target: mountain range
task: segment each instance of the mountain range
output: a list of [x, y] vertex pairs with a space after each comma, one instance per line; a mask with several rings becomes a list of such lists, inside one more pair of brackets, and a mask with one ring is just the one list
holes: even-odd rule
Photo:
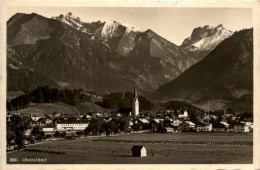
[[[108, 92], [122, 90], [128, 90], [135, 86], [142, 91], [153, 91], [162, 85], [177, 77], [189, 67], [200, 60], [196, 55], [190, 55], [188, 50], [184, 50], [184, 45], [178, 46], [165, 39], [151, 30], [142, 30], [130, 25], [116, 21], [99, 22], [93, 22], [89, 23], [81, 21], [79, 17], [74, 16], [70, 13], [51, 18], [47, 18], [34, 13], [30, 14], [17, 13], [7, 21], [7, 41], [8, 47], [7, 51], [8, 73], [13, 74], [20, 74], [20, 77], [8, 77], [8, 91], [15, 91], [19, 90], [28, 91], [45, 82], [54, 86], [80, 88], [102, 92]], [[216, 46], [216, 43], [207, 42], [206, 46]], [[13, 83], [17, 78], [22, 87]], [[202, 40], [206, 35], [201, 35]], [[195, 33], [191, 35], [194, 37]]]
[[159, 99], [171, 99], [173, 98], [188, 101], [194, 104], [198, 104], [200, 105], [208, 101], [214, 102], [218, 103], [211, 103], [212, 107], [216, 108], [215, 104], [220, 104], [221, 101], [230, 102], [232, 103], [221, 103], [227, 105], [235, 104], [231, 102], [240, 102], [240, 100], [245, 100], [239, 104], [244, 105], [249, 104], [243, 110], [252, 110], [253, 92], [253, 29], [247, 29], [235, 33], [230, 37], [223, 41], [201, 61], [189, 68], [177, 78], [164, 85], [154, 92], [154, 98]]
[[[95, 91], [102, 94], [117, 91], [127, 91], [132, 90], [135, 85], [141, 93], [146, 94], [155, 92], [152, 96], [167, 99], [177, 96], [185, 100], [191, 99], [190, 95], [179, 95], [179, 89], [182, 93], [182, 87], [173, 86], [177, 81], [183, 88], [196, 89], [192, 87], [186, 87], [185, 83], [192, 85], [196, 82], [182, 77], [188, 74], [193, 74], [193, 78], [198, 77], [202, 79], [205, 75], [209, 76], [211, 71], [204, 70], [219, 67], [216, 71], [221, 75], [222, 66], [213, 62], [209, 62], [207, 58], [214, 58], [216, 63], [220, 56], [211, 54], [217, 50], [229, 49], [239, 51], [231, 45], [225, 48], [221, 43], [236, 35], [232, 31], [225, 29], [221, 24], [215, 27], [206, 26], [194, 28], [190, 36], [179, 46], [162, 37], [151, 29], [143, 30], [125, 23], [119, 21], [93, 22], [85, 22], [69, 13], [65, 15], [62, 14], [56, 17], [48, 18], [34, 13], [30, 14], [18, 13], [7, 20], [7, 91], [21, 91], [28, 92], [41, 85], [48, 85], [52, 87], [63, 88], [81, 88], [87, 90]], [[234, 67], [241, 72], [240, 76], [243, 77], [244, 69], [251, 67], [250, 62], [246, 62], [246, 67], [239, 62]], [[191, 72], [190, 70], [194, 67], [204, 71]], [[202, 96], [192, 99], [192, 102], [198, 102]], [[220, 79], [216, 78], [211, 74], [213, 81], [217, 81]], [[247, 48], [248, 55], [252, 54], [249, 48]], [[195, 90], [193, 96], [199, 92]], [[198, 67], [197, 65], [208, 65]], [[246, 39], [237, 39], [243, 41]], [[241, 88], [243, 92], [246, 89]], [[233, 70], [232, 74], [236, 74]], [[205, 83], [205, 79], [201, 82]]]

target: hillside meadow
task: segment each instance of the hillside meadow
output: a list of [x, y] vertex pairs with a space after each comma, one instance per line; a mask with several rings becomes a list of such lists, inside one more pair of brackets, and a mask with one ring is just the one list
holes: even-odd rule
[[91, 112], [98, 111], [105, 111], [105, 109], [100, 106], [93, 103], [89, 102], [80, 103], [75, 106], [73, 106], [66, 104], [62, 102], [58, 102], [56, 103], [41, 103], [35, 106], [30, 107], [23, 109], [14, 111], [10, 111], [10, 113], [18, 113], [23, 115], [36, 114], [41, 116], [51, 114], [56, 112], [57, 113], [61, 113], [71, 115], [78, 115], [78, 114]]

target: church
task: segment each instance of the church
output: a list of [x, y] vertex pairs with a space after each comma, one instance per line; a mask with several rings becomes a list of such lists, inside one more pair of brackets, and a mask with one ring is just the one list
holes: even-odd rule
[[137, 92], [136, 87], [134, 90], [134, 98], [132, 106], [132, 110], [133, 116], [138, 116], [139, 114], [139, 104]]

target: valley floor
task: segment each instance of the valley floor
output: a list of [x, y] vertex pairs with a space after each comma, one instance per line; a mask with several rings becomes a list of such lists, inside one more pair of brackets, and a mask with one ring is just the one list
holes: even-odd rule
[[[31, 163], [29, 162], [23, 162], [24, 158], [31, 159], [40, 158], [44, 159], [47, 158], [46, 164], [251, 164], [253, 159], [253, 146], [249, 145], [222, 145], [194, 144], [185, 144], [145, 143], [145, 141], [193, 141], [198, 142], [202, 141], [213, 142], [232, 142], [236, 141], [243, 142], [253, 142], [253, 134], [225, 133], [180, 133], [168, 134], [147, 133], [143, 134], [131, 134], [112, 137], [92, 138], [86, 138], [74, 140], [57, 141], [40, 145], [30, 146], [29, 149], [33, 149], [36, 151], [30, 151], [24, 150], [7, 154], [7, 162], [10, 163], [10, 158], [18, 158], [18, 164]], [[140, 158], [136, 157], [132, 157], [131, 149], [133, 145], [144, 145], [147, 150], [147, 157]], [[100, 142], [99, 139], [105, 140], [107, 139], [116, 141], [113, 142]], [[126, 142], [130, 140], [134, 142]]]

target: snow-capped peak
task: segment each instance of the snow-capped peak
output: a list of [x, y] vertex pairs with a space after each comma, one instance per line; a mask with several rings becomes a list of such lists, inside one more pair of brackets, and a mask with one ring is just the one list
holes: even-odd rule
[[135, 32], [142, 32], [145, 30], [142, 30], [142, 29], [135, 26], [133, 26], [123, 22], [120, 23], [128, 29]]
[[125, 31], [128, 32], [141, 32], [143, 31], [139, 28], [134, 26], [129, 25], [125, 23], [112, 20], [108, 20], [110, 21], [106, 21], [102, 30], [101, 35], [107, 37], [112, 37], [122, 34], [120, 33], [124, 33], [123, 31], [125, 27]]
[[190, 51], [205, 50], [211, 50], [215, 48], [220, 42], [229, 37], [233, 34], [233, 32], [224, 28], [222, 24], [219, 24], [219, 25], [215, 27], [211, 27], [207, 25], [203, 27], [199, 27], [194, 29], [192, 33], [191, 37], [186, 38], [183, 43], [182, 46], [186, 49]]

